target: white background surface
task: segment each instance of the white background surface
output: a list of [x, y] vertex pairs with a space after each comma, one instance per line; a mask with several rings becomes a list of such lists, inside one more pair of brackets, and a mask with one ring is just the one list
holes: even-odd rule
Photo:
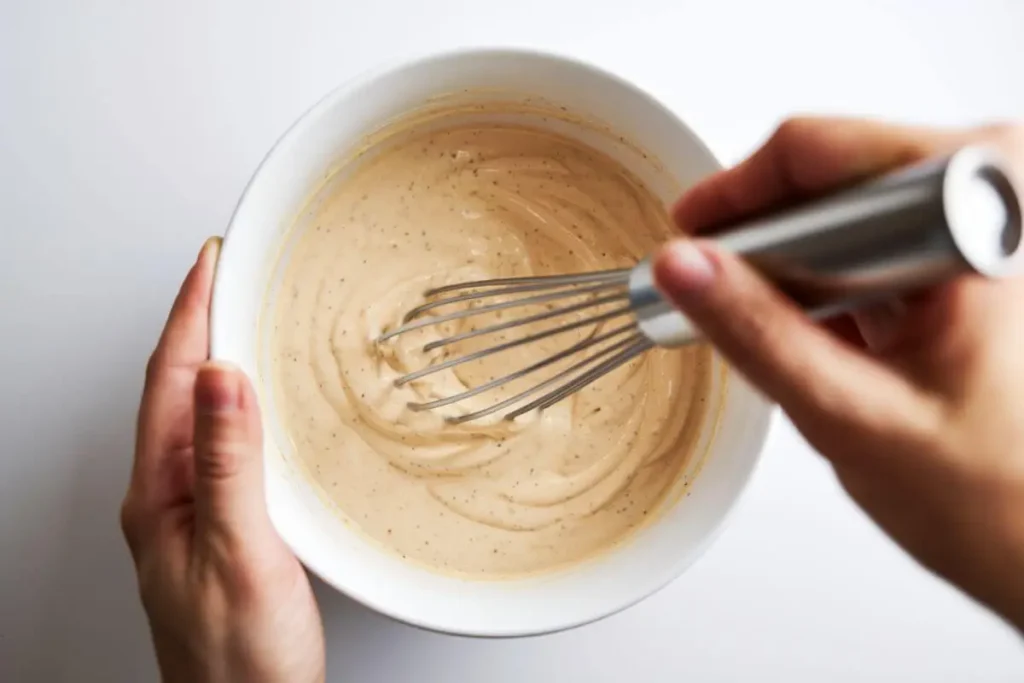
[[[1, 0], [0, 5], [0, 292], [0, 444], [0, 681], [155, 681], [156, 673], [129, 560], [115, 521], [133, 450], [133, 422], [144, 362], [182, 277], [206, 235], [221, 232], [247, 179], [267, 149], [291, 121], [335, 84], [378, 62], [407, 52], [474, 43], [533, 45], [575, 53], [630, 77], [677, 109], [727, 162], [737, 161], [788, 111], [859, 112], [928, 123], [961, 124], [1024, 114], [1024, 3], [990, 0], [911, 2], [697, 2], [645, 0], [446, 0], [114, 1]], [[844, 496], [826, 467], [781, 420], [753, 483], [725, 535], [684, 577], [649, 601], [601, 623], [559, 636], [508, 642], [472, 641], [421, 632], [384, 620], [318, 584], [328, 640], [330, 681], [387, 683], [677, 681], [1024, 681], [1024, 643], [999, 622], [906, 559]]]

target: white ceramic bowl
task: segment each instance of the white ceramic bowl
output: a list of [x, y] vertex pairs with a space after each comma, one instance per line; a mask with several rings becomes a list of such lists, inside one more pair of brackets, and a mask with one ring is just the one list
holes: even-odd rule
[[[637, 147], [615, 145], [581, 130], [579, 137], [620, 159], [649, 184], [667, 203], [686, 187], [720, 166], [694, 133], [662, 105], [627, 82], [591, 66], [564, 57], [517, 50], [465, 50], [418, 59], [375, 71], [338, 88], [305, 114], [270, 151], [243, 194], [225, 238], [216, 277], [211, 319], [211, 357], [240, 365], [259, 386], [266, 431], [267, 502], [273, 523], [303, 563], [330, 585], [379, 612], [411, 624], [439, 631], [478, 636], [518, 636], [562, 630], [602, 618], [645, 598], [675, 578], [703, 552], [719, 530], [755, 468], [769, 425], [771, 407], [735, 374], [717, 373], [714, 401], [720, 404], [716, 436], [714, 419], [705, 424], [703, 463], [683, 497], [620, 547], [590, 561], [556, 573], [526, 579], [495, 582], [473, 581], [433, 574], [380, 551], [349, 526], [315, 494], [310, 483], [279, 449], [282, 439], [267, 376], [261, 376], [259, 352], [266, 334], [259, 317], [280, 247], [304, 205], [329, 172], [372, 130], [434, 97], [460, 91], [498, 91], [541, 98], [604, 122]], [[654, 173], [635, 148], [656, 152], [664, 172]]]

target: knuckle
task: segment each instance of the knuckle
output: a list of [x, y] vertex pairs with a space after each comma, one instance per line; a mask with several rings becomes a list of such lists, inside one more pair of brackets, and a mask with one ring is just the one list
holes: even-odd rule
[[215, 480], [230, 479], [236, 476], [243, 470], [246, 460], [245, 445], [232, 441], [215, 441], [202, 448], [198, 449], [196, 460], [197, 474], [207, 479]]
[[157, 380], [161, 373], [163, 368], [163, 361], [159, 349], [153, 351], [148, 358], [145, 369], [145, 375], [146, 383], [150, 384]]
[[142, 521], [138, 506], [133, 496], [129, 494], [122, 503], [119, 516], [120, 526], [124, 537], [133, 556], [137, 556], [139, 552], [143, 536]]
[[832, 144], [829, 139], [835, 135], [835, 124], [822, 119], [810, 117], [793, 117], [785, 120], [780, 124], [764, 146], [766, 159], [771, 160], [770, 164], [777, 181], [790, 193], [803, 192], [820, 184], [822, 150], [828, 149]]
[[770, 144], [785, 148], [800, 144], [807, 139], [817, 134], [820, 129], [820, 122], [813, 117], [797, 116], [785, 119], [779, 124], [769, 139]]

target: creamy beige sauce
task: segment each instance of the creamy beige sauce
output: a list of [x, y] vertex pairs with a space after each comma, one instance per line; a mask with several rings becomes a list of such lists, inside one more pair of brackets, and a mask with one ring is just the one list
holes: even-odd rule
[[441, 571], [485, 578], [548, 570], [587, 558], [618, 543], [653, 516], [694, 455], [710, 391], [712, 359], [708, 349], [652, 350], [556, 405], [509, 422], [499, 415], [454, 426], [443, 419], [493, 404], [568, 367], [564, 361], [504, 387], [434, 411], [414, 412], [406, 404], [453, 395], [535, 362], [595, 334], [629, 322], [627, 317], [569, 332], [440, 372], [397, 389], [392, 381], [410, 371], [552, 326], [552, 320], [423, 353], [423, 343], [547, 308], [518, 308], [412, 332], [378, 345], [382, 331], [394, 328], [430, 287], [482, 278], [577, 272], [632, 265], [670, 235], [670, 224], [661, 203], [617, 162], [577, 142], [547, 132], [504, 124], [466, 124], [447, 129], [386, 137], [354, 172], [334, 183], [291, 250], [280, 289], [268, 306], [274, 321], [271, 360], [276, 389], [275, 400], [294, 453], [337, 508], [363, 532], [399, 556]]

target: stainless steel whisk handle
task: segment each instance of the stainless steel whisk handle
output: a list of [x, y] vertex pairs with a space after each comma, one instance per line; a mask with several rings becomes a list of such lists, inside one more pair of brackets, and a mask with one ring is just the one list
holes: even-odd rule
[[[1021, 270], [1022, 218], [1020, 188], [1016, 187], [1008, 164], [995, 150], [985, 147], [966, 147], [946, 158], [910, 167], [781, 213], [749, 221], [714, 238], [725, 249], [741, 255], [764, 276], [811, 315], [821, 318], [934, 284], [970, 272], [998, 278]], [[655, 286], [650, 259], [645, 259], [632, 270], [629, 281], [630, 301], [640, 330], [656, 345], [670, 347], [699, 341], [702, 333], [664, 298]]]

